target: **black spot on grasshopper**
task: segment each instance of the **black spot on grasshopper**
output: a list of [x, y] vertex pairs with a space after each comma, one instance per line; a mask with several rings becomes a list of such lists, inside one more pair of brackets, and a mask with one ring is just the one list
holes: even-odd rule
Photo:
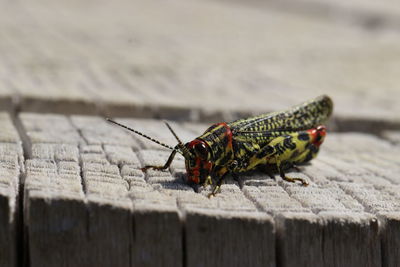
[[284, 147], [285, 147], [289, 149], [294, 150], [296, 148], [296, 144], [294, 143], [293, 142], [292, 137], [288, 137], [284, 139], [284, 144], [283, 142]]
[[309, 134], [305, 132], [301, 132], [298, 136], [298, 139], [302, 141], [308, 141], [310, 139]]
[[279, 155], [284, 153], [286, 150], [281, 144], [276, 144], [274, 147], [275, 150], [278, 155], [279, 153]]
[[268, 145], [269, 146], [264, 147], [261, 152], [256, 155], [256, 157], [260, 159], [266, 157], [268, 155], [272, 154], [274, 152], [274, 148], [273, 147]]
[[307, 155], [304, 160], [304, 162], [307, 162], [313, 159], [313, 154], [311, 150], [310, 149], [307, 153]]
[[311, 151], [311, 152], [315, 154], [318, 153], [319, 149], [320, 148], [312, 144], [308, 144], [306, 147], [307, 149]]

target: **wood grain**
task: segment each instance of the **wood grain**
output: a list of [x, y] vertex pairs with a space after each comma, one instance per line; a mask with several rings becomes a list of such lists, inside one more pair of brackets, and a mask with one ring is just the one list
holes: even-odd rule
[[[183, 158], [179, 154], [169, 170], [142, 172], [139, 167], [150, 164], [163, 164], [169, 156], [169, 151], [122, 129], [111, 125], [99, 117], [83, 116], [66, 117], [58, 115], [51, 118], [61, 127], [53, 128], [51, 136], [58, 136], [65, 132], [74, 137], [69, 144], [34, 142], [45, 139], [46, 129], [49, 125], [40, 114], [30, 114], [20, 116], [23, 125], [27, 124], [26, 136], [36, 136], [28, 142], [31, 146], [31, 159], [26, 160], [25, 203], [25, 225], [29, 238], [30, 263], [34, 266], [49, 266], [67, 256], [66, 265], [87, 265], [105, 266], [112, 262], [119, 265], [144, 266], [284, 266], [392, 266], [400, 256], [396, 248], [397, 240], [394, 236], [400, 210], [398, 190], [400, 182], [396, 174], [400, 160], [395, 156], [397, 149], [388, 142], [368, 134], [352, 133], [331, 133], [322, 148], [319, 157], [310, 164], [287, 174], [296, 177], [303, 177], [311, 183], [308, 187], [282, 181], [278, 176], [273, 179], [262, 173], [241, 174], [239, 181], [228, 178], [217, 197], [209, 199], [210, 187], [191, 187], [185, 183], [185, 170]], [[161, 121], [136, 119], [119, 120], [170, 145], [176, 142]], [[199, 132], [200, 126], [173, 123], [173, 127], [183, 140], [192, 140]], [[47, 256], [49, 246], [56, 248], [57, 252]], [[64, 233], [69, 240], [59, 241]]]
[[21, 241], [22, 236], [21, 229], [21, 220], [20, 213], [22, 208], [20, 205], [21, 196], [20, 192], [21, 180], [21, 174], [24, 168], [23, 163], [24, 160], [21, 141], [17, 132], [14, 127], [10, 117], [7, 113], [0, 112], [0, 123], [1, 127], [0, 136], [0, 219], [0, 266], [17, 266], [21, 257], [20, 251], [17, 251], [22, 244]]

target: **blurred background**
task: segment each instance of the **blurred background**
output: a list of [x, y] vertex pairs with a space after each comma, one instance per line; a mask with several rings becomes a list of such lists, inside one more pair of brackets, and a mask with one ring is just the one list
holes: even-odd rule
[[400, 5], [392, 0], [374, 2], [355, 0], [184, 0], [172, 0], [60, 1], [39, 0], [35, 1], [1, 1], [0, 8], [0, 98], [1, 109], [17, 112], [24, 111], [113, 116], [163, 118], [204, 122], [235, 119], [239, 117], [286, 108], [322, 94], [329, 94], [335, 101], [335, 116], [340, 124], [355, 128], [361, 122], [374, 122], [365, 128], [387, 127], [395, 128], [400, 125]]

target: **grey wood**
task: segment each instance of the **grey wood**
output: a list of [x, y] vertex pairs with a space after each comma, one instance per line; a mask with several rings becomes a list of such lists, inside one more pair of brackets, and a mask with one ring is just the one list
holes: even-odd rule
[[295, 199], [291, 198], [287, 192], [274, 181], [264, 181], [269, 178], [266, 178], [265, 175], [261, 181], [257, 180], [248, 180], [243, 188], [244, 194], [251, 200], [255, 202], [258, 208], [270, 214], [274, 215], [278, 214], [282, 212], [294, 211], [299, 212], [311, 212], [311, 210], [302, 206], [300, 202]]
[[398, 265], [398, 258], [399, 238], [398, 240], [400, 225], [400, 214], [397, 212], [389, 212], [387, 213], [382, 213], [382, 218], [381, 216], [383, 227], [381, 248], [382, 252], [382, 266], [386, 266], [390, 267]]
[[386, 131], [382, 133], [384, 138], [385, 138], [393, 143], [398, 144], [396, 145], [400, 144], [400, 131], [396, 131], [392, 130], [394, 131]]
[[[53, 266], [57, 265], [66, 266], [84, 266], [89, 264], [91, 255], [87, 253], [88, 249], [85, 239], [87, 235], [87, 223], [85, 219], [88, 215], [82, 198], [74, 194], [63, 194], [55, 193], [51, 194], [43, 190], [46, 186], [40, 185], [41, 189], [25, 191], [26, 196], [24, 216], [25, 228], [27, 232], [28, 240], [28, 261], [31, 266]], [[28, 175], [27, 179], [30, 179]]]
[[[108, 123], [100, 117], [29, 114], [22, 113], [20, 117], [26, 132], [30, 153], [26, 164], [24, 219], [29, 251], [29, 260], [32, 266], [50, 266], [62, 260], [67, 267], [81, 264], [101, 266], [111, 264], [137, 266], [261, 266], [370, 266], [393, 266], [400, 257], [397, 248], [397, 233], [400, 192], [399, 168], [400, 164], [396, 146], [386, 140], [368, 134], [346, 133], [329, 133], [318, 157], [308, 165], [299, 167], [299, 171], [290, 170], [287, 174], [293, 177], [302, 177], [311, 183], [308, 187], [283, 181], [278, 175], [272, 175], [274, 179], [263, 173], [241, 174], [237, 182], [229, 176], [216, 197], [208, 198], [211, 187], [190, 187], [185, 180], [185, 166], [182, 156], [178, 155], [168, 171], [149, 170], [144, 174], [139, 168], [149, 164], [163, 165], [170, 154], [169, 150]], [[177, 142], [160, 120], [116, 119], [173, 147]], [[171, 123], [173, 128], [184, 142], [193, 139], [204, 130], [204, 125]], [[47, 129], [53, 125], [51, 134], [52, 142], [45, 143]], [[67, 132], [65, 144], [55, 138]], [[56, 251], [44, 259], [49, 247], [53, 247]], [[53, 120], [50, 125], [44, 117]]]
[[130, 266], [132, 259], [132, 236], [131, 232], [132, 222], [131, 212], [132, 208], [132, 204], [128, 199], [108, 200], [107, 197], [87, 195], [87, 220], [88, 232], [86, 233], [88, 242], [85, 247], [84, 254], [88, 259], [88, 265], [93, 266]]
[[[71, 98], [68, 94], [59, 94], [55, 102], [54, 99], [46, 97], [46, 95], [41, 95], [31, 96], [28, 92], [19, 99], [18, 105], [22, 107], [25, 112], [31, 112], [54, 113], [64, 113], [68, 112], [70, 114], [89, 114], [93, 115], [98, 114], [101, 112], [93, 100], [82, 99], [82, 96], [76, 96]], [[14, 110], [15, 106], [11, 104], [9, 110]], [[52, 89], [49, 90], [53, 91]]]
[[324, 228], [322, 235], [324, 239], [323, 248], [324, 266], [382, 266], [381, 255], [381, 247], [380, 242], [378, 221], [376, 217], [372, 215], [363, 213], [346, 213], [322, 212], [320, 215], [323, 221]]
[[325, 266], [323, 248], [325, 240], [323, 233], [323, 229], [324, 227], [318, 215], [307, 213], [284, 212], [279, 214], [275, 219], [277, 231], [277, 266]]
[[[128, 266], [130, 262], [130, 251], [132, 240], [131, 230], [132, 224], [132, 203], [127, 197], [128, 183], [120, 177], [118, 166], [108, 163], [106, 156], [99, 163], [99, 156], [104, 154], [101, 146], [88, 145], [86, 141], [68, 118], [63, 117], [36, 115], [28, 114], [20, 117], [27, 132], [27, 138], [31, 137], [31, 131], [38, 133], [35, 138], [29, 139], [31, 159], [26, 161], [25, 202], [25, 226], [28, 235], [29, 261], [32, 266], [53, 266], [57, 265], [68, 266]], [[52, 143], [42, 143], [41, 140], [46, 139], [47, 129], [51, 126], [46, 119], [54, 120], [54, 125], [60, 125], [55, 128], [51, 127], [51, 136], [62, 136], [65, 132], [67, 137], [72, 136], [70, 144], [64, 144], [54, 138]], [[54, 248], [54, 253], [49, 253], [49, 248]], [[93, 157], [84, 157], [88, 155]]]
[[[3, 40], [0, 50], [0, 100], [3, 95], [14, 111], [46, 112], [154, 118], [164, 117], [179, 120], [204, 121], [228, 120], [246, 115], [282, 109], [322, 93], [332, 95], [336, 105], [337, 126], [344, 130], [349, 128], [359, 131], [399, 126], [399, 104], [397, 106], [399, 75], [398, 31], [386, 31], [398, 24], [397, 14], [399, 10], [392, 0], [379, 3], [310, 0], [298, 1], [268, 1], [267, 6], [281, 5], [285, 8], [251, 8], [255, 1], [241, 5], [230, 1], [190, 1], [167, 3], [119, 0], [111, 3], [95, 4], [91, 2], [68, 4], [62, 1], [53, 2], [46, 0], [36, 3], [22, 3], [2, 2], [0, 8], [6, 11], [1, 18], [0, 31]], [[355, 26], [359, 19], [369, 25], [365, 29]], [[337, 24], [347, 19], [352, 20], [350, 24]], [[181, 7], [189, 12], [181, 17]], [[213, 18], [224, 17], [224, 24]], [[214, 19], [203, 21], [204, 14]], [[91, 10], [90, 19], [83, 10]], [[337, 21], [324, 19], [330, 15]]]
[[7, 113], [1, 112], [0, 117], [1, 130], [0, 135], [0, 221], [0, 266], [7, 266], [14, 267], [23, 262], [19, 262], [20, 256], [18, 249], [22, 244], [21, 222], [20, 213], [22, 208], [20, 205], [20, 189], [21, 183], [20, 179], [23, 168], [23, 155], [21, 142], [18, 134], [12, 122], [10, 117]]
[[[399, 135], [400, 117], [399, 92], [398, 5], [392, 2], [298, 0], [270, 1], [261, 4], [272, 8], [253, 8], [257, 0], [239, 4], [229, 1], [155, 1], [120, 0], [109, 2], [43, 0], [39, 1], [1, 1], [0, 7], [0, 109], [10, 111], [15, 117], [0, 112], [0, 266], [63, 266], [396, 266], [400, 260], [399, 243], [400, 182]], [[287, 183], [277, 176], [273, 179], [262, 173], [241, 175], [238, 183], [229, 177], [216, 197], [208, 199], [211, 187], [191, 187], [185, 181], [184, 159], [178, 154], [169, 170], [141, 172], [140, 168], [147, 164], [164, 164], [171, 151], [105, 122], [103, 118], [85, 115], [131, 117], [118, 120], [171, 146], [176, 145], [176, 140], [161, 121], [149, 118], [164, 118], [186, 122], [170, 124], [185, 143], [201, 134], [210, 125], [187, 122], [224, 121], [285, 108], [322, 93], [332, 95], [336, 110], [328, 128], [347, 132], [329, 134], [317, 159], [289, 175], [303, 177], [311, 183], [308, 187]], [[378, 134], [356, 134], [349, 131]]]
[[329, 20], [337, 23], [360, 27], [370, 31], [396, 31], [400, 23], [398, 16], [400, 14], [400, 10], [395, 1], [383, 1], [374, 3], [356, 0], [350, 1], [329, 1], [309, 0], [293, 1], [289, 0], [279, 1], [270, 1], [266, 2], [254, 0], [249, 2], [235, 1], [238, 3], [254, 7], [261, 8], [277, 9], [292, 13], [315, 17], [324, 20]]
[[[21, 118], [28, 137], [32, 136], [31, 131], [39, 133], [33, 139], [29, 139], [31, 158], [26, 164], [27, 172], [25, 186], [25, 224], [29, 238], [29, 261], [32, 266], [52, 266], [61, 261], [64, 266], [170, 266], [182, 261], [182, 230], [175, 199], [170, 201], [172, 205], [168, 210], [153, 203], [167, 203], [162, 195], [158, 198], [156, 194], [137, 194], [137, 180], [143, 179], [143, 173], [138, 169], [141, 165], [138, 158], [132, 149], [137, 147], [137, 143], [131, 136], [117, 128], [111, 126], [99, 118], [75, 116], [70, 119], [65, 117], [46, 115], [49, 119], [54, 120], [54, 125], [61, 125], [53, 129], [52, 135], [57, 136], [67, 131], [70, 136], [79, 136], [69, 144], [63, 144], [55, 139], [52, 143], [42, 143], [50, 124], [39, 114], [23, 114]], [[49, 247], [55, 248], [55, 252], [45, 257]], [[154, 193], [158, 193], [150, 186], [149, 190]], [[64, 234], [68, 240], [61, 239]], [[174, 251], [165, 251], [166, 246], [167, 248]], [[158, 245], [153, 244], [158, 239]]]
[[135, 204], [132, 229], [134, 239], [129, 252], [132, 262], [132, 266], [183, 266], [183, 257], [182, 228], [176, 207], [169, 207], [161, 202], [160, 205], [153, 205], [145, 203], [150, 201], [144, 201], [140, 204]]
[[[159, 176], [156, 175], [152, 176], [150, 171], [146, 173], [146, 177], [139, 168], [144, 164], [150, 164], [154, 159], [155, 155], [152, 150], [144, 150], [134, 157], [130, 159], [129, 165], [124, 165], [121, 170], [121, 174], [125, 180], [129, 182], [129, 195], [132, 200], [133, 206], [133, 222], [132, 229], [134, 238], [131, 250], [132, 266], [183, 266], [182, 260], [184, 251], [182, 241], [182, 224], [175, 198], [163, 193], [162, 185], [170, 184], [172, 188], [176, 184], [175, 179], [167, 172], [163, 173]], [[147, 155], [148, 160], [143, 160], [140, 155], [146, 155], [146, 151], [150, 152]], [[162, 153], [165, 151], [157, 151]]]
[[317, 216], [308, 213], [302, 214], [285, 214], [279, 215], [277, 222], [278, 248], [278, 261], [281, 266], [308, 266], [311, 264], [318, 266], [381, 266], [380, 258], [381, 254], [380, 242], [378, 234], [378, 222], [373, 216], [354, 213], [322, 212]]
[[271, 218], [268, 216], [251, 212], [231, 212], [217, 209], [211, 210], [197, 209], [190, 209], [186, 214], [185, 226], [186, 264], [188, 266], [275, 266], [275, 255], [274, 228]]

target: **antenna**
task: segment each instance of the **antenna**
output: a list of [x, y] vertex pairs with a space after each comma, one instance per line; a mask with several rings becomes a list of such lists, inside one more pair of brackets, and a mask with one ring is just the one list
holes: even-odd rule
[[153, 142], [158, 144], [171, 150], [176, 150], [176, 149], [155, 139], [151, 137], [129, 127], [112, 120], [108, 118], [106, 118], [107, 121], [117, 125], [128, 130], [137, 134]]
[[164, 122], [168, 128], [177, 140], [178, 142], [178, 146], [181, 151], [181, 152], [186, 159], [188, 159], [191, 155], [190, 151], [187, 148], [182, 142], [176, 134], [172, 128], [168, 123], [169, 122], [164, 121]]
[[169, 125], [167, 121], [163, 121], [166, 125], [168, 128], [172, 133], [177, 140], [179, 144], [183, 144], [182, 142], [173, 130], [171, 126]]

